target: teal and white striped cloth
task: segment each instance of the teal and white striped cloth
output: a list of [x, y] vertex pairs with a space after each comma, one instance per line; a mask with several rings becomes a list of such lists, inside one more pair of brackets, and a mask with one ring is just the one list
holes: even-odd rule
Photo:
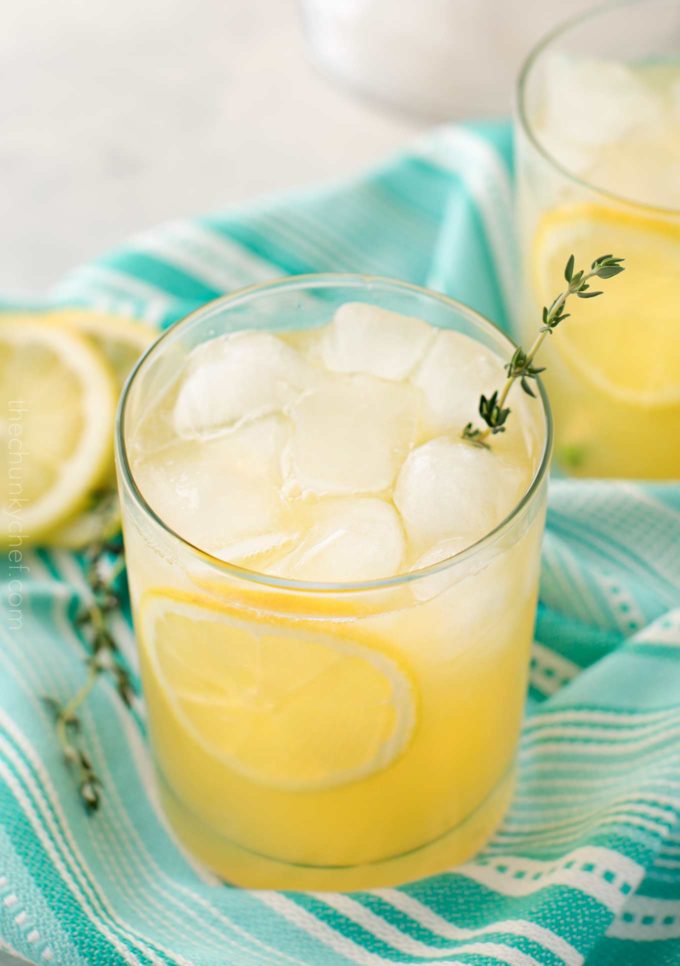
[[[85, 593], [82, 560], [66, 552], [26, 552], [21, 628], [9, 626], [6, 606], [0, 640], [0, 947], [31, 962], [83, 966], [169, 963], [184, 966], [378, 966], [408, 964], [655, 966], [680, 963], [680, 486], [558, 481], [551, 488], [527, 722], [522, 736], [519, 785], [509, 817], [481, 856], [458, 870], [396, 889], [346, 895], [247, 892], [220, 885], [191, 864], [177, 847], [161, 817], [151, 779], [142, 699], [128, 713], [107, 681], [99, 684], [83, 715], [89, 748], [105, 783], [103, 806], [93, 817], [85, 816], [58, 751], [44, 693], [64, 698], [82, 684], [86, 646], [73, 620]], [[52, 295], [51, 304], [83, 304], [137, 315], [164, 326], [221, 293], [275, 275], [333, 270], [384, 274], [445, 290], [504, 325], [517, 294], [511, 203], [511, 138], [506, 124], [441, 128], [385, 166], [343, 185], [264, 200], [236, 210], [160, 227], [68, 277]], [[113, 628], [134, 673], [138, 665], [127, 613]]]

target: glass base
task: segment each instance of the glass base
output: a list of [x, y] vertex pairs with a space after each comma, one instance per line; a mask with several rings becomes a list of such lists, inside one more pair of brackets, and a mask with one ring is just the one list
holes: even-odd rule
[[244, 848], [204, 824], [176, 796], [163, 778], [159, 776], [162, 803], [173, 830], [184, 847], [197, 859], [229, 884], [249, 889], [331, 891], [351, 891], [398, 885], [448, 870], [467, 861], [485, 845], [502, 820], [511, 800], [515, 781], [514, 767], [501, 780], [475, 810], [454, 828], [423, 846], [384, 860], [350, 866], [331, 866], [288, 863]]

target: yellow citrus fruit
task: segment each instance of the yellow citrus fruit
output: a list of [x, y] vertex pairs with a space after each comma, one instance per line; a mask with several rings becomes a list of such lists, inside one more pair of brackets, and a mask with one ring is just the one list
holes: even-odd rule
[[[151, 343], [158, 333], [146, 324], [130, 319], [82, 308], [68, 308], [45, 313], [45, 320], [51, 324], [74, 329], [90, 340], [105, 358], [114, 373], [119, 393], [134, 363]], [[71, 519], [50, 534], [50, 543], [61, 547], [78, 548], [102, 539], [108, 539], [120, 529], [120, 517], [116, 494], [115, 474], [112, 469], [105, 481], [101, 493], [91, 493], [87, 506]]]
[[45, 315], [46, 321], [65, 327], [73, 328], [91, 340], [105, 357], [116, 376], [120, 389], [124, 383], [131, 369], [139, 357], [148, 347], [158, 334], [156, 330], [144, 323], [128, 318], [77, 307], [51, 311]]
[[206, 752], [253, 781], [290, 790], [326, 789], [359, 780], [389, 766], [409, 744], [417, 718], [414, 686], [404, 666], [381, 646], [359, 639], [348, 624], [338, 626], [262, 615], [167, 589], [147, 592], [141, 603], [141, 638], [156, 685], [169, 701], [183, 727]]
[[629, 405], [647, 409], [680, 404], [680, 319], [677, 311], [680, 298], [680, 224], [652, 214], [640, 214], [593, 204], [572, 204], [547, 212], [537, 229], [534, 251], [534, 282], [539, 299], [547, 305], [564, 285], [563, 271], [570, 254], [575, 253], [577, 267], [589, 265], [598, 256], [609, 253], [625, 258], [625, 272], [611, 281], [592, 280], [591, 290], [605, 289], [603, 297], [587, 300], [573, 300], [568, 309], [572, 314], [555, 335], [549, 346], [571, 369], [602, 392]]
[[110, 468], [116, 393], [114, 376], [107, 362], [89, 342], [77, 333], [41, 322], [32, 316], [14, 315], [0, 318], [0, 434], [5, 437], [2, 450], [7, 454], [7, 471], [0, 477], [0, 542], [7, 543], [20, 531], [25, 541], [38, 542], [85, 504], [89, 492], [98, 486]]

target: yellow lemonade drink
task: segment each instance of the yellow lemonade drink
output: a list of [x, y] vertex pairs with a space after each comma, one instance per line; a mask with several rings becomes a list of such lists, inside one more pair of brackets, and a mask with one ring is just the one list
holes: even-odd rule
[[532, 54], [522, 74], [517, 144], [520, 221], [527, 297], [517, 328], [520, 341], [535, 331], [536, 312], [560, 290], [564, 265], [573, 252], [579, 264], [588, 264], [601, 252], [614, 252], [625, 257], [626, 272], [604, 299], [578, 302], [558, 339], [547, 340], [542, 358], [555, 419], [556, 457], [566, 471], [579, 475], [664, 479], [680, 477], [680, 161], [680, 3], [676, 0], [644, 0], [607, 8], [570, 24]]
[[480, 394], [501, 385], [512, 346], [491, 324], [443, 296], [395, 282], [350, 276], [312, 276], [281, 281], [214, 302], [165, 334], [139, 366], [122, 401], [117, 454], [131, 592], [149, 726], [165, 809], [180, 840], [203, 862], [232, 884], [255, 888], [358, 889], [416, 879], [462, 862], [482, 846], [501, 820], [510, 799], [535, 612], [550, 435], [545, 400], [512, 391], [513, 420], [488, 450], [462, 441], [461, 430], [475, 412]]

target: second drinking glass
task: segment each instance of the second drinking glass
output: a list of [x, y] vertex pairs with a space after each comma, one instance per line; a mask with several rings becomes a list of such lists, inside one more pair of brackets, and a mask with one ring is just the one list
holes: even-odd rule
[[542, 357], [555, 420], [556, 459], [567, 472], [582, 476], [664, 479], [680, 477], [680, 88], [680, 0], [635, 0], [601, 8], [556, 30], [529, 56], [520, 78], [517, 136], [519, 207], [526, 296], [517, 336], [526, 343], [532, 338], [541, 309], [564, 285], [563, 268], [573, 252], [578, 266], [610, 251], [625, 258], [626, 271], [602, 300], [579, 301], [556, 338], [547, 340]]

